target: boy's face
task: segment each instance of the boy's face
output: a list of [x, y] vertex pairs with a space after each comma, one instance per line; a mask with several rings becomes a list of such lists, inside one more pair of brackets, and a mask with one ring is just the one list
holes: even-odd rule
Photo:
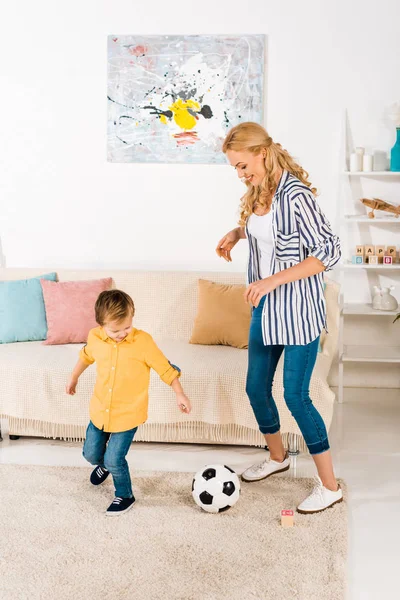
[[103, 327], [107, 335], [112, 339], [118, 342], [120, 342], [125, 339], [132, 329], [132, 315], [130, 315], [123, 320], [115, 321], [108, 321], [104, 322]]

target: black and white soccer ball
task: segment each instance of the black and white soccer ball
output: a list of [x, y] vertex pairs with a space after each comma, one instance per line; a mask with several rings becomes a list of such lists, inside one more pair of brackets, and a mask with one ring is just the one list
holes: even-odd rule
[[212, 513], [216, 513], [225, 511], [235, 505], [240, 495], [240, 482], [238, 476], [232, 469], [227, 466], [221, 465], [208, 465], [195, 474], [192, 484], [192, 494], [196, 504], [206, 511]]

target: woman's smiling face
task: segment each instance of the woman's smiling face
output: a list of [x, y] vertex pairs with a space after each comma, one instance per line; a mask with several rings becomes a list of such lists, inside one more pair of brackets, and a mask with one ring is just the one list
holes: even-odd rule
[[254, 154], [248, 151], [241, 151], [227, 150], [226, 154], [230, 164], [235, 168], [240, 179], [253, 185], [254, 187], [260, 185], [266, 174], [265, 161], [265, 151], [262, 151], [258, 154]]

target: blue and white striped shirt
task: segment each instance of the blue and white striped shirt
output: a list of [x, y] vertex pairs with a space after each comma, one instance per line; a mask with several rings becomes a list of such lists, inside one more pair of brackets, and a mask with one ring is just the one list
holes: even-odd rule
[[[271, 204], [274, 246], [271, 261], [271, 275], [284, 270], [301, 262], [309, 256], [314, 256], [324, 264], [326, 271], [330, 270], [339, 261], [341, 254], [339, 238], [333, 234], [329, 223], [320, 208], [311, 190], [298, 179], [288, 172], [284, 170]], [[264, 345], [305, 345], [316, 339], [326, 325], [326, 307], [324, 293], [324, 276], [322, 272], [310, 277], [282, 285], [266, 296], [263, 311], [262, 327]], [[260, 272], [261, 253], [256, 238], [251, 235], [246, 224], [246, 233], [249, 243], [249, 258], [247, 278], [249, 284], [261, 279]]]

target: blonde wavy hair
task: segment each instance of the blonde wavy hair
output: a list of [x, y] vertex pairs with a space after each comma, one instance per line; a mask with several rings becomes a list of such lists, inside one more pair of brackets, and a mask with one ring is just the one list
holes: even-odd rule
[[274, 142], [267, 132], [261, 125], [251, 122], [244, 122], [232, 128], [228, 133], [224, 141], [222, 149], [225, 154], [228, 150], [239, 151], [248, 151], [257, 156], [264, 148], [266, 152], [265, 162], [266, 174], [260, 186], [253, 186], [250, 182], [246, 182], [247, 191], [241, 199], [239, 226], [245, 226], [247, 220], [257, 206], [265, 209], [269, 209], [272, 203], [272, 199], [276, 188], [276, 182], [282, 170], [286, 170], [297, 178], [310, 189], [315, 196], [317, 191], [308, 180], [309, 175], [290, 155], [280, 144]]

